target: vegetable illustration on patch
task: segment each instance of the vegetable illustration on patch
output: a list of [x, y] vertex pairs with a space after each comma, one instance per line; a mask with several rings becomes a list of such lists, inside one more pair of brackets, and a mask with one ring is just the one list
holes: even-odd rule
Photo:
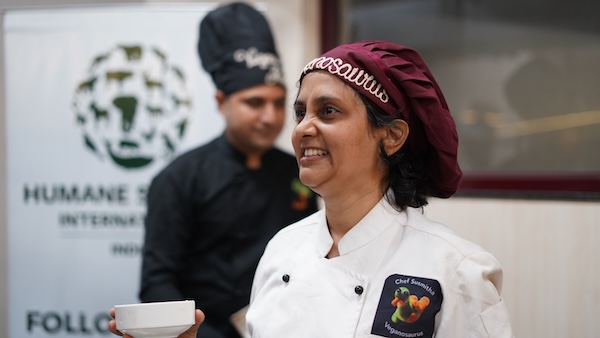
[[373, 322], [371, 333], [378, 336], [389, 337], [418, 337], [429, 338], [433, 337], [435, 325], [435, 317], [442, 307], [443, 297], [441, 285], [437, 280], [423, 277], [394, 274], [386, 277]]
[[414, 323], [420, 317], [424, 309], [430, 304], [430, 299], [426, 296], [422, 296], [420, 299], [416, 296], [410, 294], [410, 290], [405, 287], [399, 287], [394, 293], [394, 298], [391, 303], [396, 309], [391, 318], [394, 323], [401, 321], [408, 323]]

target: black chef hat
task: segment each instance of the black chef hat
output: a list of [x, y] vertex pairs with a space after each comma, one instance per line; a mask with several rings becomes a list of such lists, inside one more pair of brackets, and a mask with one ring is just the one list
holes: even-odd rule
[[200, 23], [200, 28], [198, 46], [198, 53], [203, 67], [211, 76], [217, 88], [227, 94], [261, 84], [278, 84], [284, 86], [283, 74], [280, 61], [269, 25], [265, 17], [250, 5], [237, 2], [221, 6], [208, 13]]

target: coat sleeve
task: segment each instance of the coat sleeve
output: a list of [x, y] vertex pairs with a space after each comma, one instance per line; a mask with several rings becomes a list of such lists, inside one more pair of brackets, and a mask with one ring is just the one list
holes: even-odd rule
[[185, 198], [181, 193], [171, 175], [162, 173], [153, 179], [147, 194], [147, 212], [145, 222], [144, 247], [142, 253], [142, 262], [141, 281], [139, 297], [142, 302], [176, 300], [183, 299], [183, 295], [177, 286], [180, 275], [184, 271], [180, 265], [184, 262], [185, 248], [185, 240], [190, 237], [184, 208]]
[[493, 255], [487, 252], [478, 252], [465, 257], [456, 269], [455, 274], [444, 294], [444, 299], [441, 314], [441, 318], [436, 337], [440, 338], [459, 337], [478, 338], [482, 337], [499, 338], [514, 338], [506, 305], [501, 295], [503, 273], [500, 265]]

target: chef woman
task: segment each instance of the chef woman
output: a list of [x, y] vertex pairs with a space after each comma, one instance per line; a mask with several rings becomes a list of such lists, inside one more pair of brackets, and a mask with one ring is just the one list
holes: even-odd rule
[[[501, 296], [502, 269], [495, 257], [479, 246], [461, 237], [447, 227], [426, 218], [422, 211], [429, 197], [449, 198], [458, 188], [462, 174], [457, 161], [457, 134], [454, 122], [440, 88], [420, 55], [410, 48], [382, 41], [365, 41], [336, 47], [310, 62], [304, 69], [299, 82], [299, 90], [294, 106], [297, 124], [291, 136], [299, 168], [300, 180], [323, 198], [324, 209], [283, 229], [269, 242], [255, 274], [250, 305], [246, 318], [249, 335], [254, 338], [445, 337], [513, 337], [506, 305]], [[202, 314], [196, 313], [200, 323]]]
[[457, 160], [457, 135], [456, 128], [440, 88], [420, 55], [410, 48], [381, 41], [366, 41], [337, 47], [312, 61], [304, 69], [294, 107], [297, 124], [291, 136], [300, 171], [300, 180], [323, 198], [325, 209], [282, 230], [270, 242], [255, 273], [250, 309], [246, 318], [250, 336], [263, 338], [278, 337], [513, 337], [506, 306], [501, 296], [502, 271], [498, 261], [481, 247], [462, 238], [445, 226], [425, 218], [422, 212], [429, 196], [448, 198], [456, 192], [462, 175]]

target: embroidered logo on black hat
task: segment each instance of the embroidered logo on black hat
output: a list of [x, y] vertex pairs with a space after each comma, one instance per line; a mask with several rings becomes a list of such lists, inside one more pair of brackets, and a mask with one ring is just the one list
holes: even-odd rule
[[233, 58], [235, 62], [245, 65], [246, 69], [257, 68], [266, 72], [264, 78], [264, 83], [283, 83], [284, 79], [282, 74], [280, 60], [276, 54], [267, 52], [260, 52], [256, 47], [251, 47], [247, 49], [238, 49], [233, 54]]
[[435, 316], [441, 307], [443, 297], [440, 285], [436, 280], [395, 274], [388, 277], [385, 282], [382, 292], [373, 324], [371, 333], [377, 335], [385, 337], [432, 337], [435, 324]]

